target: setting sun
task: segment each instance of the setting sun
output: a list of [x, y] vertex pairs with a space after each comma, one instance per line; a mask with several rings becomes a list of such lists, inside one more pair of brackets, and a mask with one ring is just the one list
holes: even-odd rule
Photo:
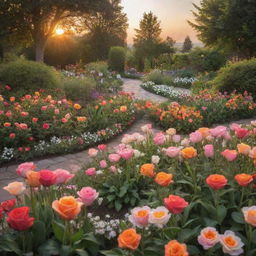
[[61, 28], [57, 28], [55, 32], [57, 35], [63, 35], [65, 31]]

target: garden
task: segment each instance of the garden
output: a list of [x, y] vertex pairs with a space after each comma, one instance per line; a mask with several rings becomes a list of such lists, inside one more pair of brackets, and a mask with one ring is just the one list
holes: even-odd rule
[[[173, 27], [172, 36], [163, 37], [170, 32], [152, 11], [140, 13], [140, 7], [135, 13], [143, 17], [139, 20], [134, 16], [134, 5], [144, 8], [149, 3], [135, 2], [131, 13], [125, 0], [77, 0], [74, 5], [65, 0], [52, 3], [48, 1], [6, 0], [0, 3], [0, 21], [3, 27], [0, 35], [0, 255], [7, 256], [211, 256], [256, 256], [256, 171], [256, 73], [255, 28], [256, 6], [251, 0], [245, 3], [213, 0], [202, 0], [175, 6], [186, 22], [177, 31]], [[168, 10], [170, 22], [176, 23], [174, 10], [165, 4], [160, 7], [155, 3], [154, 8], [159, 11], [159, 16], [164, 20], [163, 9]], [[185, 8], [193, 9], [192, 16], [182, 16]], [[131, 33], [132, 21], [137, 21], [137, 28]], [[67, 164], [77, 159], [74, 170]], [[181, 33], [186, 39], [180, 44]]]

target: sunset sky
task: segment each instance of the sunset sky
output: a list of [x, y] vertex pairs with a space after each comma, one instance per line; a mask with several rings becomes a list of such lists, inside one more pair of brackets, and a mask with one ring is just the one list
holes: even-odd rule
[[188, 25], [187, 20], [193, 20], [193, 16], [191, 12], [193, 8], [192, 3], [200, 4], [200, 0], [122, 0], [122, 4], [124, 7], [124, 12], [127, 13], [129, 21], [128, 40], [129, 45], [134, 41], [132, 39], [134, 35], [134, 28], [139, 28], [139, 22], [143, 16], [143, 13], [151, 11], [161, 20], [162, 34], [163, 39], [170, 36], [178, 42], [183, 42], [186, 36], [189, 35], [193, 42], [198, 42], [195, 31]]

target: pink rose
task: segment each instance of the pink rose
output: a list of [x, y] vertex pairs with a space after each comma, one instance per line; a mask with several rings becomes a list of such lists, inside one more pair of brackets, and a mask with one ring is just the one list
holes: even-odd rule
[[79, 197], [79, 198], [84, 205], [86, 206], [90, 206], [98, 197], [99, 193], [94, 189], [90, 187], [85, 187], [83, 188], [78, 192], [77, 193]]
[[88, 151], [89, 156], [92, 157], [96, 157], [98, 153], [98, 150], [93, 148], [90, 148]]
[[121, 157], [122, 158], [126, 160], [128, 160], [133, 157], [134, 153], [135, 152], [131, 149], [125, 149], [123, 150], [118, 152], [118, 153]]
[[165, 135], [161, 132], [159, 133], [157, 133], [154, 138], [153, 140], [156, 145], [163, 145], [164, 144], [166, 139]]
[[236, 130], [237, 128], [241, 128], [241, 126], [240, 125], [236, 123], [233, 123], [229, 126], [231, 130]]
[[107, 146], [104, 144], [100, 144], [99, 146], [98, 144], [98, 148], [100, 151], [104, 151], [105, 150]]
[[210, 134], [214, 137], [219, 137], [217, 138], [222, 137], [227, 133], [227, 128], [224, 126], [218, 126], [212, 129], [210, 129]]
[[241, 127], [237, 128], [236, 127], [235, 132], [236, 136], [240, 139], [244, 138], [249, 134], [249, 130], [248, 130], [244, 128], [239, 128]]
[[197, 143], [201, 141], [202, 141], [203, 138], [201, 133], [198, 131], [191, 133], [189, 136], [190, 141], [193, 143]]
[[204, 155], [209, 158], [213, 157], [214, 155], [214, 148], [212, 144], [208, 144], [204, 146]]
[[119, 156], [121, 155], [115, 154], [110, 154], [108, 157], [110, 162], [111, 162], [115, 163], [119, 161], [121, 157]]
[[94, 168], [90, 168], [86, 170], [85, 173], [86, 175], [91, 176], [95, 175], [96, 173], [96, 169]]
[[54, 172], [56, 176], [56, 184], [64, 184], [70, 181], [75, 175], [70, 173], [69, 171], [62, 169], [56, 169]]
[[215, 228], [211, 227], [209, 227], [202, 229], [199, 236], [198, 237], [198, 243], [203, 246], [204, 249], [206, 250], [215, 246], [219, 241], [219, 234]]
[[176, 147], [169, 147], [165, 150], [165, 154], [170, 157], [173, 158], [178, 156], [180, 152], [180, 148]]
[[109, 168], [111, 172], [115, 173], [117, 170], [116, 166], [112, 166]]
[[180, 142], [181, 138], [181, 136], [179, 135], [173, 135], [172, 138], [173, 142], [178, 143]]
[[229, 161], [234, 161], [237, 157], [238, 154], [236, 150], [231, 150], [227, 149], [225, 150], [220, 154], [227, 159]]
[[105, 168], [108, 166], [106, 161], [105, 160], [101, 160], [100, 163], [100, 167], [104, 169]]
[[32, 162], [25, 162], [27, 163], [20, 164], [16, 170], [16, 172], [18, 175], [23, 177], [26, 178], [26, 175], [28, 171], [34, 171], [36, 169], [36, 165]]

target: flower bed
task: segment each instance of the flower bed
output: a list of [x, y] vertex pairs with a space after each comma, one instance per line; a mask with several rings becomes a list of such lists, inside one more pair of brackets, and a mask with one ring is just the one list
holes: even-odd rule
[[[153, 90], [158, 94], [169, 98], [172, 100], [179, 102], [179, 104], [175, 103], [152, 104], [150, 108], [147, 108], [149, 112], [150, 117], [161, 126], [166, 129], [170, 127], [175, 127], [178, 131], [187, 132], [194, 130], [200, 127], [201, 125], [206, 126], [228, 122], [245, 118], [250, 118], [256, 116], [256, 105], [253, 101], [252, 97], [246, 93], [242, 94], [233, 93], [229, 95], [227, 94], [215, 93], [208, 90], [205, 90], [196, 95], [187, 95], [181, 92], [172, 90], [166, 86], [159, 86], [147, 83], [147, 88], [154, 88]], [[176, 111], [179, 111], [179, 115], [177, 115]]]
[[1, 97], [0, 102], [0, 133], [2, 140], [0, 148], [0, 163], [12, 160], [22, 160], [47, 154], [65, 153], [83, 149], [88, 146], [110, 138], [121, 132], [135, 120], [135, 110], [132, 99], [128, 94], [121, 93], [117, 96], [106, 99], [102, 98], [84, 107], [60, 97], [54, 97], [41, 92], [36, 92], [32, 95], [28, 94], [20, 98], [11, 97], [7, 99]]
[[[256, 246], [255, 239], [255, 185], [256, 147], [253, 147], [256, 135], [256, 121], [244, 128], [234, 123], [229, 129], [221, 126], [212, 129], [201, 128], [187, 136], [179, 136], [174, 129], [169, 129], [164, 133], [153, 134], [150, 125], [142, 126], [143, 134], [125, 135], [121, 144], [109, 152], [105, 144], [89, 150], [92, 161], [88, 168], [75, 176], [64, 170], [42, 170], [37, 172], [33, 163], [26, 163], [19, 166], [17, 172], [27, 183], [18, 182], [10, 183], [4, 189], [17, 198], [13, 200], [1, 203], [0, 212], [3, 234], [0, 238], [0, 252], [12, 251], [17, 254], [33, 252], [40, 255], [81, 255], [114, 255], [156, 256], [191, 255], [255, 255]], [[121, 210], [122, 219], [116, 219], [114, 215]], [[106, 212], [106, 205], [110, 208], [114, 207], [115, 211]], [[94, 216], [98, 212], [102, 217]], [[124, 216], [126, 210], [129, 214]], [[26, 189], [27, 193], [23, 196]]]

